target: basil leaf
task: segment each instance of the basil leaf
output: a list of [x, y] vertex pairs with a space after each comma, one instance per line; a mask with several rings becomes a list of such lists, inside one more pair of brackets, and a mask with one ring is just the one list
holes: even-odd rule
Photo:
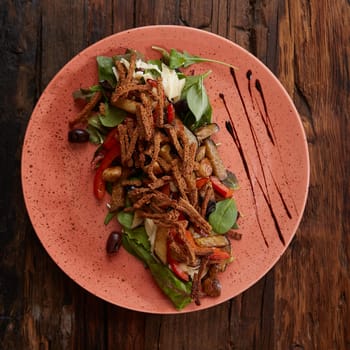
[[98, 80], [100, 81], [107, 80], [112, 87], [116, 87], [116, 78], [113, 72], [112, 67], [114, 66], [114, 62], [112, 57], [101, 56], [97, 56], [96, 58], [98, 66]]
[[230, 198], [217, 202], [215, 210], [209, 216], [209, 222], [212, 227], [213, 231], [219, 234], [223, 234], [230, 230], [236, 221], [237, 217], [237, 208], [234, 199]]
[[189, 108], [195, 117], [196, 121], [198, 122], [202, 117], [205, 112], [208, 108], [209, 104], [209, 100], [203, 82], [203, 78], [202, 76], [198, 79], [197, 83], [193, 84], [188, 90], [186, 97], [187, 102]]
[[126, 111], [120, 109], [114, 106], [109, 105], [108, 103], [104, 103], [104, 111], [105, 109], [104, 115], [100, 115], [99, 118], [102, 125], [106, 127], [114, 127], [120, 124], [125, 118], [127, 114]]

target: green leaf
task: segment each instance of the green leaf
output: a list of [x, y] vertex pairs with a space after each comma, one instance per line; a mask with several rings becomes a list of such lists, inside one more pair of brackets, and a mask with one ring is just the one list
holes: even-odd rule
[[185, 68], [193, 64], [203, 62], [210, 62], [226, 66], [234, 69], [238, 69], [236, 67], [228, 63], [218, 60], [207, 58], [203, 58], [199, 56], [192, 55], [185, 51], [181, 52], [173, 48], [170, 50], [170, 54], [166, 49], [156, 46], [152, 46], [153, 49], [161, 53], [164, 62], [172, 69], [177, 69], [183, 67]]
[[78, 100], [80, 99], [89, 102], [92, 97], [94, 96], [95, 92], [103, 90], [102, 89], [99, 85], [95, 85], [88, 88], [81, 88], [79, 89], [74, 91], [72, 95], [73, 95], [74, 100]]
[[229, 198], [216, 203], [216, 209], [209, 216], [209, 222], [212, 227], [213, 231], [219, 234], [223, 234], [227, 232], [234, 224], [237, 218], [237, 211], [236, 204], [233, 198]]
[[185, 51], [181, 52], [176, 50], [177, 49], [172, 49], [170, 50], [169, 61], [169, 66], [171, 69], [175, 69], [183, 67], [185, 68], [193, 64], [203, 62], [210, 62], [215, 63], [236, 69], [234, 66], [225, 62], [208, 58], [203, 58], [199, 56], [189, 54], [189, 53]]
[[89, 135], [89, 141], [94, 144], [99, 145], [97, 144], [102, 144], [104, 140], [104, 137], [99, 130], [94, 127], [90, 125], [88, 125], [86, 130], [88, 131]]
[[125, 232], [131, 239], [135, 240], [138, 244], [143, 246], [143, 247], [149, 251], [150, 251], [151, 247], [151, 245], [146, 231], [144, 226], [140, 226], [134, 229], [129, 229], [125, 228]]
[[188, 89], [186, 96], [187, 101], [188, 105], [189, 108], [195, 117], [195, 118], [197, 122], [201, 119], [205, 112], [208, 108], [209, 104], [209, 99], [204, 86], [203, 81], [203, 77], [200, 77], [200, 79]]
[[162, 290], [170, 299], [178, 310], [182, 309], [187, 305], [192, 302], [191, 295], [192, 286], [192, 282], [184, 282], [177, 278], [169, 268], [165, 266], [154, 261], [149, 263], [148, 266], [155, 280]]
[[134, 214], [130, 212], [128, 212], [120, 211], [117, 215], [118, 222], [126, 229], [131, 229], [132, 227], [132, 223], [134, 218]]
[[108, 212], [105, 217], [104, 222], [105, 225], [108, 225], [114, 217], [116, 217], [117, 214], [114, 212]]
[[191, 87], [196, 84], [200, 81], [202, 81], [202, 85], [204, 83], [204, 79], [210, 75], [212, 71], [210, 70], [208, 70], [208, 71], [202, 74], [198, 75], [191, 75], [185, 76], [187, 75], [178, 74], [179, 78], [180, 79], [184, 78], [186, 79], [184, 87], [182, 91], [182, 97], [185, 97], [190, 87]]
[[106, 80], [109, 82], [112, 87], [116, 87], [116, 78], [113, 72], [112, 67], [114, 66], [114, 62], [112, 57], [102, 56], [97, 56], [96, 58], [98, 66], [98, 77], [99, 81]]
[[[123, 236], [122, 244], [127, 251], [138, 258], [148, 266], [155, 281], [164, 294], [170, 299], [178, 310], [182, 309], [192, 301], [191, 296], [192, 283], [190, 282], [185, 283], [176, 277], [169, 268], [164, 265], [157, 262], [151, 253], [148, 238], [146, 233], [144, 227], [132, 230], [126, 230]], [[144, 247], [143, 240], [147, 239], [148, 247]]]
[[163, 62], [167, 65], [169, 65], [169, 62], [170, 56], [167, 50], [163, 48], [156, 46], [152, 46], [152, 50], [153, 49], [161, 53], [162, 54], [162, 58]]
[[104, 105], [105, 112], [104, 115], [99, 115], [99, 117], [100, 121], [103, 126], [112, 128], [120, 124], [125, 118], [127, 114], [126, 111], [120, 109], [114, 106], [110, 105], [106, 102]]
[[119, 60], [124, 59], [130, 62], [131, 56], [134, 54], [136, 54], [136, 58], [139, 59], [144, 59], [143, 54], [136, 50], [131, 49], [127, 49], [125, 53], [124, 54], [116, 55], [113, 56], [113, 60], [116, 61], [121, 61]]

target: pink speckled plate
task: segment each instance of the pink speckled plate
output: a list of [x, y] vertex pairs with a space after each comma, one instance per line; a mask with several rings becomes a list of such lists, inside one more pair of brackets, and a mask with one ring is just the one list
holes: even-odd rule
[[[63, 271], [86, 290], [107, 301], [129, 309], [162, 314], [178, 313], [154, 283], [150, 275], [139, 261], [122, 250], [114, 258], [107, 257], [105, 250], [106, 239], [113, 228], [113, 223], [106, 227], [102, 224], [106, 213], [106, 202], [98, 203], [92, 193], [93, 174], [90, 167], [94, 146], [87, 144], [69, 144], [67, 140], [68, 122], [79, 111], [72, 98], [72, 92], [78, 88], [92, 85], [97, 82], [95, 56], [119, 54], [129, 47], [140, 51], [150, 58], [160, 57], [150, 47], [154, 45], [185, 50], [193, 54], [228, 62], [240, 68], [233, 75], [227, 67], [214, 64], [202, 63], [193, 67], [196, 73], [212, 70], [211, 75], [206, 80], [206, 86], [211, 99], [215, 119], [221, 127], [216, 139], [222, 144], [219, 149], [225, 163], [239, 178], [241, 188], [235, 195], [242, 216], [239, 223], [242, 240], [232, 242], [235, 260], [221, 277], [223, 289], [221, 297], [203, 299], [200, 306], [190, 305], [181, 312], [189, 312], [208, 308], [234, 297], [248, 288], [268, 272], [281, 256], [291, 241], [299, 224], [306, 203], [309, 175], [309, 165], [306, 139], [299, 116], [291, 100], [280, 83], [262, 63], [246, 51], [228, 40], [207, 32], [185, 27], [171, 26], [152, 26], [130, 30], [113, 35], [87, 48], [70, 61], [52, 80], [38, 101], [29, 123], [25, 138], [22, 157], [22, 179], [25, 201], [33, 225], [43, 245], [52, 258]], [[231, 137], [225, 125], [231, 119], [233, 128]]]

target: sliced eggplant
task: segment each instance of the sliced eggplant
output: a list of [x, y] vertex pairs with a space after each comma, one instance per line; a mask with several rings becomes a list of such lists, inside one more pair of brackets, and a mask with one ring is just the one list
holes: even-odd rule
[[209, 159], [211, 162], [213, 169], [213, 173], [221, 180], [223, 180], [227, 178], [227, 172], [222, 160], [219, 154], [216, 146], [214, 142], [210, 139], [206, 139], [204, 142], [206, 149], [206, 155]]
[[167, 248], [168, 230], [170, 229], [163, 227], [158, 227], [155, 238], [154, 245], [154, 253], [159, 259], [163, 264], [167, 264]]
[[200, 162], [198, 168], [197, 173], [199, 177], [208, 177], [212, 175], [213, 169], [211, 162], [208, 158], [204, 157]]
[[196, 161], [199, 162], [203, 159], [205, 158], [206, 151], [206, 147], [203, 145], [199, 147], [197, 151], [196, 157]]
[[214, 134], [215, 133], [219, 131], [219, 126], [215, 123], [211, 123], [198, 128], [194, 131], [195, 136], [196, 136], [198, 141], [200, 142], [207, 138], [208, 138]]
[[195, 239], [195, 241], [199, 246], [204, 247], [225, 247], [230, 245], [230, 242], [226, 236], [222, 235], [214, 235], [212, 236], [200, 237]]

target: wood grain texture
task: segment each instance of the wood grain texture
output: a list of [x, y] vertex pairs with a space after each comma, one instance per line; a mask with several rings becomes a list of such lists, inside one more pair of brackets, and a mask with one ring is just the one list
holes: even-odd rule
[[[3, 0], [0, 4], [0, 87], [1, 91], [0, 114], [0, 162], [2, 171], [0, 181], [0, 349], [270, 349], [350, 349], [350, 184], [349, 101], [350, 91], [349, 61], [350, 53], [350, 3], [345, 0], [206, 0], [202, 1], [178, 0], [139, 0], [15, 1]], [[299, 110], [308, 139], [311, 172], [309, 197], [303, 220], [291, 245], [273, 269], [263, 278], [243, 294], [214, 308], [190, 314], [165, 316], [144, 314], [113, 306], [89, 294], [68, 278], [52, 261], [37, 238], [26, 213], [20, 182], [20, 160], [25, 129], [36, 101], [48, 83], [61, 67], [83, 48], [110, 34], [131, 28], [152, 24], [172, 24], [193, 26], [225, 36], [250, 51], [268, 66], [282, 82]]]

